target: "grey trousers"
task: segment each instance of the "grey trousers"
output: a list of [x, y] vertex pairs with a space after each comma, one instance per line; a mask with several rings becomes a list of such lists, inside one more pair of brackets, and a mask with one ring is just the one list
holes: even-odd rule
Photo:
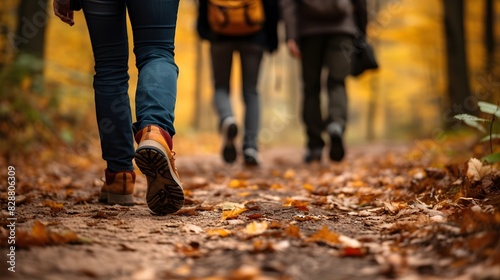
[[244, 119], [244, 130], [243, 149], [249, 148], [253, 148], [257, 149], [257, 142], [260, 118], [260, 109], [259, 98], [257, 88], [260, 64], [264, 51], [263, 47], [257, 44], [241, 40], [237, 41], [213, 42], [211, 45], [211, 53], [212, 71], [214, 86], [214, 95], [213, 102], [221, 124], [225, 118], [234, 116], [230, 100], [230, 81], [232, 61], [234, 52], [239, 52], [241, 62], [242, 84], [242, 91], [245, 108]]
[[[347, 116], [348, 102], [344, 80], [350, 72], [350, 58], [347, 51], [353, 43], [353, 37], [348, 35], [336, 35], [326, 34], [324, 35], [318, 35], [302, 37], [299, 43], [302, 56], [301, 64], [302, 68], [303, 90], [303, 98], [302, 115], [306, 130], [307, 138], [307, 147], [310, 149], [321, 149], [325, 144], [322, 138], [322, 134], [328, 124], [334, 122], [340, 124], [344, 129], [347, 121]], [[328, 72], [326, 84], [328, 95], [328, 112], [325, 119], [321, 111], [320, 94], [322, 85], [321, 74], [325, 66]]]

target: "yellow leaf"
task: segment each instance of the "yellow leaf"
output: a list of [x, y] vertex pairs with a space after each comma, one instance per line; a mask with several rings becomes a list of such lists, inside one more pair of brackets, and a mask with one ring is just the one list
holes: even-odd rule
[[270, 187], [270, 189], [281, 189], [284, 187], [280, 184], [273, 183]]
[[219, 228], [215, 229], [210, 229], [207, 231], [207, 235], [209, 236], [213, 236], [226, 237], [232, 234], [232, 232], [230, 230]]
[[240, 180], [234, 179], [229, 182], [229, 187], [234, 188], [242, 188], [247, 187], [248, 183], [246, 180]]
[[314, 190], [314, 186], [308, 183], [305, 183], [303, 186], [304, 189], [310, 192], [313, 192]]
[[236, 194], [241, 197], [245, 197], [251, 195], [251, 192], [243, 192]]
[[235, 208], [231, 210], [224, 210], [222, 213], [222, 220], [226, 220], [233, 219], [237, 218], [241, 213], [247, 210], [246, 208]]
[[293, 179], [295, 176], [295, 171], [292, 169], [288, 169], [288, 171], [287, 169], [283, 175], [283, 178], [286, 179]]
[[258, 235], [264, 233], [268, 227], [268, 223], [266, 221], [260, 222], [262, 223], [256, 222], [254, 221], [246, 226], [246, 228], [242, 231], [245, 233], [251, 235]]

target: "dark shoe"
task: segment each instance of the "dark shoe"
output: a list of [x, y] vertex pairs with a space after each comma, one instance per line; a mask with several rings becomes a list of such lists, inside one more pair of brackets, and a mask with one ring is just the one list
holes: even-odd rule
[[332, 123], [328, 125], [327, 130], [328, 135], [329, 133], [330, 139], [330, 147], [329, 156], [332, 161], [336, 161], [337, 162], [341, 161], [344, 157], [345, 153], [343, 142], [343, 129], [341, 125], [336, 123]]
[[136, 151], [135, 158], [136, 163], [142, 173], [146, 175], [147, 179], [147, 188], [146, 199], [148, 206], [153, 213], [159, 215], [164, 215], [175, 212], [182, 208], [184, 201], [184, 193], [177, 170], [175, 166], [175, 152], [171, 151], [172, 145], [172, 141], [170, 136], [165, 130], [153, 125], [149, 125], [138, 132], [135, 136], [136, 141], [139, 145]]
[[322, 154], [322, 150], [321, 148], [318, 148], [314, 149], [309, 149], [306, 153], [305, 157], [304, 158], [304, 162], [307, 163], [317, 162], [321, 162]]
[[135, 172], [131, 171], [126, 171], [113, 173], [106, 169], [105, 172], [105, 181], [100, 193], [99, 202], [106, 203], [111, 205], [116, 204], [127, 206], [133, 206], [134, 204], [133, 193], [136, 176]]
[[244, 159], [244, 161], [245, 165], [250, 166], [257, 166], [259, 165], [258, 152], [255, 148], [248, 148], [243, 151]]
[[230, 163], [235, 162], [237, 155], [236, 147], [234, 142], [238, 132], [237, 126], [233, 117], [229, 117], [224, 119], [221, 125], [221, 132], [223, 140], [222, 156], [225, 162]]

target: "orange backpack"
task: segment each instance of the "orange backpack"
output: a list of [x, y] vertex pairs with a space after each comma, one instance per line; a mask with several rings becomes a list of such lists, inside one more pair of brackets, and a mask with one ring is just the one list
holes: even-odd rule
[[222, 35], [241, 36], [253, 34], [261, 30], [265, 19], [264, 10], [262, 0], [208, 0], [208, 21], [211, 28], [214, 32]]

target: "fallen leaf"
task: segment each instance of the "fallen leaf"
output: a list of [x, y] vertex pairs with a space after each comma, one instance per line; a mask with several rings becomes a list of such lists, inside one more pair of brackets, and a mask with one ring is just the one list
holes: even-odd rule
[[484, 166], [482, 162], [479, 160], [475, 158], [471, 158], [468, 162], [468, 166], [467, 173], [466, 172], [467, 177], [473, 181], [478, 181], [482, 179], [485, 175], [489, 174], [493, 171], [492, 170], [491, 166]]
[[232, 234], [233, 233], [229, 230], [220, 228], [215, 228], [217, 229], [211, 229], [207, 230], [207, 235], [209, 236], [213, 236], [226, 237]]
[[248, 186], [248, 181], [244, 180], [240, 180], [234, 179], [230, 181], [228, 185], [232, 188], [244, 188]]
[[340, 241], [339, 239], [340, 235], [334, 232], [330, 231], [328, 227], [325, 224], [322, 229], [318, 230], [315, 234], [311, 235], [307, 240], [307, 241], [312, 242], [322, 242], [326, 243], [330, 245], [337, 245], [341, 242]]
[[366, 255], [366, 250], [362, 249], [364, 248], [358, 248], [346, 247], [342, 249], [340, 255], [344, 257], [362, 257]]
[[291, 237], [300, 238], [301, 238], [300, 229], [299, 227], [292, 224], [290, 224], [285, 230], [285, 234]]
[[222, 213], [222, 220], [236, 219], [242, 213], [248, 210], [245, 208], [236, 208], [232, 210], [224, 210]]
[[295, 171], [293, 169], [289, 169], [284, 172], [283, 177], [285, 179], [293, 179], [296, 175]]
[[200, 227], [192, 224], [191, 224], [187, 224], [182, 228], [185, 232], [189, 232], [200, 233], [205, 231]]
[[63, 204], [61, 203], [57, 203], [53, 201], [49, 200], [46, 200], [42, 202], [42, 206], [46, 206], [50, 207], [52, 213], [56, 213], [62, 211], [63, 209]]
[[247, 225], [243, 231], [245, 234], [252, 235], [259, 235], [265, 232], [268, 227], [268, 223], [265, 221], [258, 223], [260, 222], [253, 222]]
[[190, 208], [185, 207], [183, 208], [182, 208], [176, 212], [175, 211], [175, 215], [182, 216], [194, 216], [198, 215], [197, 211], [197, 207], [188, 207]]
[[21, 248], [27, 248], [33, 246], [45, 246], [65, 244], [73, 244], [90, 243], [90, 241], [84, 238], [79, 237], [75, 232], [68, 231], [60, 233], [49, 231], [45, 225], [39, 221], [35, 221], [33, 226], [30, 231], [20, 230], [17, 232], [16, 239], [16, 246], [19, 246]]

